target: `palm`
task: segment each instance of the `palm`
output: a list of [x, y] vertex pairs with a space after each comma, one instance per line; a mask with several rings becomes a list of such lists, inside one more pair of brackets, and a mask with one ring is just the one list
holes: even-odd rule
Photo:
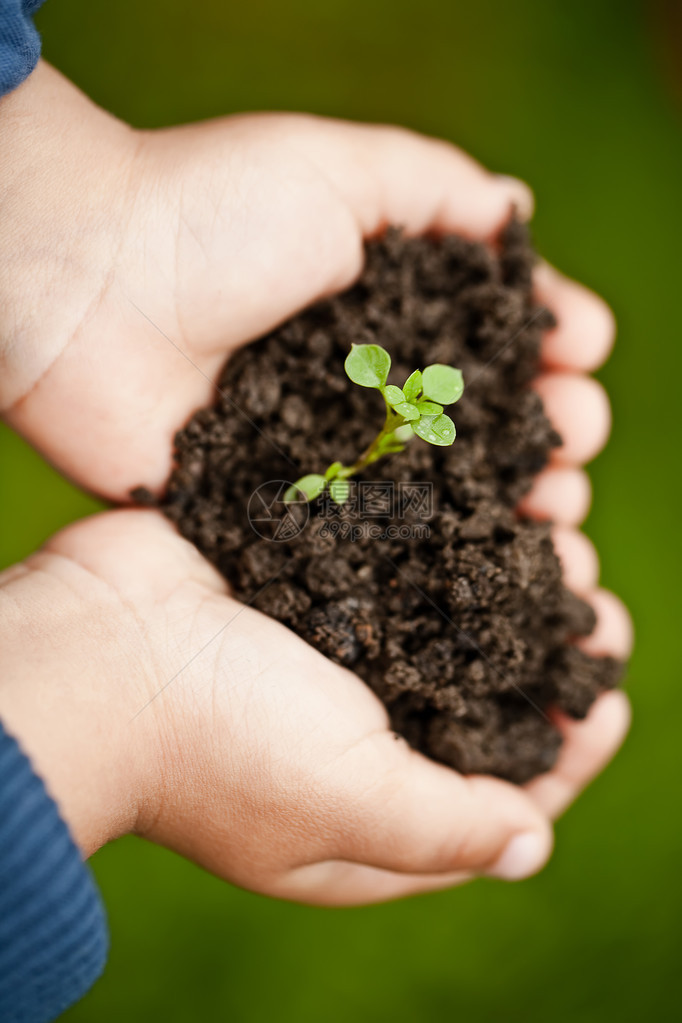
[[[124, 731], [128, 751], [138, 744], [165, 750], [159, 787], [141, 830], [236, 883], [271, 894], [329, 903], [374, 900], [453, 883], [443, 834], [450, 816], [458, 822], [472, 867], [493, 857], [494, 847], [485, 827], [498, 817], [513, 819], [525, 797], [515, 786], [490, 778], [463, 778], [396, 743], [382, 705], [358, 678], [324, 658], [284, 627], [233, 600], [212, 568], [154, 512], [116, 511], [74, 525], [51, 541], [47, 550], [88, 568], [79, 581], [80, 597], [92, 606], [103, 581], [116, 600], [107, 610], [108, 625], [127, 659], [119, 668], [117, 702], [106, 728]], [[562, 722], [567, 742], [557, 769], [527, 787], [541, 812], [554, 817], [603, 764], [623, 726], [622, 715], [604, 707], [585, 724]], [[374, 834], [375, 847], [368, 848], [361, 824], [378, 804], [385, 835]]]

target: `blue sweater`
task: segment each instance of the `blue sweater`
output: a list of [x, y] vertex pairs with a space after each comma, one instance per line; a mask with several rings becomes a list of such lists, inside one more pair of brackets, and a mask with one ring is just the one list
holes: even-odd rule
[[0, 0], [0, 96], [17, 87], [33, 70], [40, 56], [40, 37], [31, 20], [31, 16], [41, 5], [44, 0]]
[[49, 1023], [87, 992], [104, 968], [108, 942], [104, 912], [95, 884], [55, 804], [14, 738], [7, 733], [0, 721], [0, 1020], [4, 1023]]

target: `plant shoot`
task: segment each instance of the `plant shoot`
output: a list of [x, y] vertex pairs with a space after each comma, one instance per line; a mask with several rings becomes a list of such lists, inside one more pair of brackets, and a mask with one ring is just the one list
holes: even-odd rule
[[343, 365], [350, 380], [363, 387], [379, 390], [384, 398], [386, 410], [384, 424], [372, 442], [350, 466], [335, 460], [323, 474], [306, 474], [290, 486], [285, 494], [285, 501], [312, 501], [328, 488], [331, 499], [340, 506], [347, 500], [349, 492], [348, 480], [384, 456], [403, 451], [407, 442], [415, 435], [434, 446], [449, 446], [454, 442], [456, 434], [455, 424], [444, 412], [444, 406], [455, 403], [462, 396], [464, 385], [461, 370], [442, 364], [429, 365], [423, 371], [415, 370], [400, 387], [386, 383], [391, 365], [390, 354], [380, 346], [371, 344], [353, 345]]

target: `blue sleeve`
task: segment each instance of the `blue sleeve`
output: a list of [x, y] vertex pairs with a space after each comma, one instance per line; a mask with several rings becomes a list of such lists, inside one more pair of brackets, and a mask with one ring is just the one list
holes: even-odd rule
[[40, 37], [31, 19], [36, 10], [41, 6], [44, 0], [0, 0], [0, 96], [10, 92], [25, 80], [37, 64], [41, 48]]
[[0, 1019], [5, 1023], [49, 1023], [87, 992], [104, 968], [108, 943], [104, 912], [94, 881], [54, 803], [15, 740], [6, 733], [0, 721]]

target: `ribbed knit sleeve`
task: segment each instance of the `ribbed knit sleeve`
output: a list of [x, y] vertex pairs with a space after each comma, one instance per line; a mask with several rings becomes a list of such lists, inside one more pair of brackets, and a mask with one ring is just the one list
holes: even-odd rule
[[4, 729], [0, 721], [0, 1020], [4, 1023], [45, 1023], [56, 1018], [86, 992], [103, 970], [108, 942], [104, 912], [94, 881], [55, 804], [16, 741]]
[[42, 5], [43, 0], [0, 0], [0, 96], [14, 89], [31, 73], [38, 61], [41, 49], [40, 37], [31, 19], [36, 10]]

